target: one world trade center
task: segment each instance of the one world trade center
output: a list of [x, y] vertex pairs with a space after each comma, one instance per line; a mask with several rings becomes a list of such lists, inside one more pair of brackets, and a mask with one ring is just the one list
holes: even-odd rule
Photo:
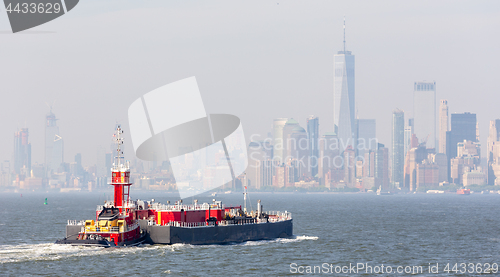
[[345, 18], [344, 21], [344, 32], [343, 51], [339, 51], [334, 57], [334, 130], [338, 137], [339, 141], [338, 145], [341, 150], [342, 151], [350, 145], [354, 150], [356, 148], [355, 127], [356, 129], [355, 116], [355, 59], [354, 55], [351, 55], [351, 51], [346, 51], [345, 44]]

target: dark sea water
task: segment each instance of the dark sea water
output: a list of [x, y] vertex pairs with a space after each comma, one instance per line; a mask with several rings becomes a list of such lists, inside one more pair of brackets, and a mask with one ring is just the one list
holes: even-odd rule
[[[226, 245], [193, 246], [180, 244], [172, 245], [153, 245], [116, 249], [108, 249], [54, 245], [55, 240], [64, 237], [67, 219], [92, 219], [95, 215], [95, 207], [111, 195], [111, 191], [105, 193], [22, 193], [0, 193], [0, 276], [177, 276], [241, 276], [251, 275], [260, 276], [297, 275], [292, 272], [312, 270], [316, 266], [316, 273], [328, 271], [327, 275], [350, 276], [385, 276], [408, 275], [396, 273], [397, 266], [422, 267], [423, 272], [413, 272], [415, 276], [475, 276], [485, 263], [500, 263], [500, 195], [478, 195], [462, 196], [450, 194], [430, 195], [425, 194], [380, 196], [369, 194], [250, 194], [250, 199], [255, 209], [256, 201], [261, 198], [265, 210], [291, 211], [294, 219], [294, 238]], [[364, 269], [357, 272], [335, 273], [335, 268], [339, 269], [360, 263], [380, 272], [380, 265], [391, 266], [393, 273], [366, 273]], [[152, 199], [163, 202], [176, 200], [174, 194], [132, 191], [132, 198]], [[218, 195], [225, 204], [242, 204], [242, 194]], [[465, 274], [444, 272], [446, 264], [458, 264], [457, 270], [461, 269], [460, 263], [467, 263]], [[429, 273], [429, 265], [434, 266], [438, 263], [438, 274]], [[198, 197], [199, 202], [211, 201], [212, 197]], [[47, 196], [49, 205], [42, 204]]]

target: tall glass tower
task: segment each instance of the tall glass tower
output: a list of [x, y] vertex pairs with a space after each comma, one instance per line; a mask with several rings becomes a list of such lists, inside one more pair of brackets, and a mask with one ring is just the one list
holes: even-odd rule
[[45, 124], [45, 162], [46, 176], [50, 176], [50, 171], [57, 171], [59, 167], [63, 161], [63, 142], [62, 137], [59, 136], [59, 129], [56, 123], [57, 119], [51, 110], [48, 115], [47, 113]]
[[405, 158], [410, 148], [412, 135], [414, 134], [414, 123], [413, 118], [409, 118], [407, 122], [408, 123], [405, 127], [404, 132], [404, 152]]
[[276, 118], [278, 119], [274, 119], [273, 126], [273, 160], [277, 160], [280, 165], [283, 161], [284, 155], [284, 151], [285, 147], [284, 144], [285, 143], [283, 135], [284, 126], [288, 120], [288, 118]]
[[373, 151], [377, 150], [378, 145], [378, 141], [376, 135], [376, 119], [356, 119], [357, 125], [356, 123], [357, 130], [356, 134], [357, 142], [357, 152], [358, 150], [357, 156], [365, 157], [363, 156], [369, 150], [373, 150]]
[[345, 147], [352, 146], [353, 149], [356, 149], [355, 127], [355, 56], [351, 55], [351, 51], [346, 51], [345, 44], [345, 18], [344, 20], [344, 49], [334, 56], [334, 130], [338, 136], [339, 141], [339, 145], [344, 145]]
[[27, 178], [31, 173], [31, 145], [28, 141], [29, 133], [27, 128], [22, 128], [21, 130], [15, 133], [14, 140], [14, 173], [19, 174], [25, 173]]
[[466, 140], [476, 142], [476, 126], [477, 122], [476, 115], [468, 112], [463, 113], [457, 113], [451, 114], [451, 144], [449, 148], [449, 152], [448, 159], [456, 158], [457, 154], [457, 144]]
[[307, 120], [307, 132], [309, 152], [309, 156], [311, 160], [309, 171], [312, 177], [314, 177], [318, 174], [319, 152], [319, 147], [318, 143], [319, 135], [319, 118], [315, 116], [310, 116]]
[[402, 186], [404, 185], [404, 159], [405, 155], [404, 151], [405, 147], [404, 134], [405, 129], [404, 112], [400, 109], [393, 111], [392, 118], [392, 148], [391, 159], [392, 169], [391, 180], [392, 184]]
[[448, 109], [447, 100], [441, 100], [440, 102], [439, 115], [439, 153], [442, 153], [447, 154], [446, 151], [446, 132], [449, 131], [448, 124]]
[[436, 82], [415, 82], [414, 87], [414, 111], [414, 131], [420, 142], [426, 141], [426, 148], [436, 148]]

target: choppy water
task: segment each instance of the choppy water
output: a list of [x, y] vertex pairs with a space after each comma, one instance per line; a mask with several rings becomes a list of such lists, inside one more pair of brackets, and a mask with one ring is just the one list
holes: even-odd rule
[[[30, 193], [25, 194], [3, 193], [0, 197], [0, 276], [31, 275], [67, 276], [71, 275], [88, 276], [134, 276], [140, 274], [144, 276], [256, 275], [292, 275], [295, 270], [307, 270], [307, 266], [324, 266], [324, 262], [331, 268], [361, 263], [371, 266], [391, 266], [395, 272], [397, 266], [422, 266], [424, 272], [413, 275], [420, 276], [437, 276], [428, 272], [428, 266], [439, 263], [439, 275], [448, 275], [443, 272], [446, 264], [464, 263], [500, 263], [500, 195], [404, 195], [382, 196], [358, 194], [250, 194], [254, 207], [257, 199], [261, 199], [265, 210], [287, 210], [293, 213], [295, 238], [224, 245], [194, 246], [181, 244], [144, 246], [118, 249], [108, 249], [54, 245], [55, 240], [64, 237], [67, 219], [89, 219], [94, 216], [96, 205], [104, 201], [104, 193], [56, 194]], [[175, 200], [174, 195], [149, 192], [132, 192], [134, 198], [148, 199], [154, 198], [158, 201]], [[227, 204], [242, 204], [242, 195], [221, 195], [217, 198]], [[209, 201], [213, 197], [199, 197], [200, 202]], [[336, 274], [333, 269], [333, 275], [357, 275], [352, 272], [345, 274]], [[43, 205], [44, 198], [48, 196], [48, 205]], [[360, 270], [359, 275], [373, 275]], [[399, 275], [383, 273], [377, 276]], [[465, 273], [457, 276], [476, 275]]]

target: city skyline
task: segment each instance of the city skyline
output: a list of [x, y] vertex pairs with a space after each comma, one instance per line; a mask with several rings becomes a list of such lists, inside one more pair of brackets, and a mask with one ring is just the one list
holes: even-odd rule
[[[461, 4], [467, 11], [439, 3], [409, 4], [402, 6], [386, 5], [383, 12], [373, 4], [346, 5], [342, 13], [335, 11], [335, 5], [282, 4], [278, 7], [261, 3], [253, 7], [244, 4], [222, 7], [226, 11], [247, 10], [237, 13], [240, 17], [234, 24], [241, 27], [235, 32], [221, 21], [211, 22], [212, 26], [220, 27], [220, 33], [236, 39], [219, 50], [220, 42], [204, 37], [202, 31], [196, 31], [197, 21], [186, 27], [191, 33], [188, 37], [178, 32], [161, 29], [165, 36], [179, 39], [178, 44], [161, 37], [148, 38], [140, 45], [156, 56], [142, 55], [131, 57], [125, 54], [138, 46], [125, 38], [106, 45], [105, 30], [99, 30], [97, 24], [89, 24], [87, 17], [105, 19], [107, 30], [123, 25], [128, 30], [139, 32], [127, 19], [127, 10], [136, 4], [125, 3], [123, 11], [115, 13], [91, 11], [89, 1], [59, 20], [34, 29], [32, 34], [1, 35], [0, 39], [5, 48], [1, 55], [5, 65], [1, 70], [5, 77], [2, 90], [9, 95], [1, 108], [2, 117], [14, 119], [5, 123], [0, 142], [4, 145], [12, 145], [12, 133], [22, 127], [29, 128], [33, 152], [33, 162], [43, 163], [43, 118], [49, 109], [43, 103], [53, 101], [53, 112], [57, 114], [61, 135], [64, 139], [64, 160], [71, 161], [76, 153], [82, 153], [82, 164], [87, 166], [95, 164], [97, 147], [109, 145], [112, 127], [119, 121], [127, 128], [125, 111], [131, 101], [157, 85], [195, 74], [205, 89], [204, 96], [208, 111], [218, 110], [239, 115], [246, 127], [246, 133], [265, 135], [269, 130], [269, 122], [278, 117], [294, 118], [304, 127], [307, 115], [314, 114], [321, 118], [320, 135], [333, 131], [333, 73], [332, 56], [343, 48], [342, 35], [342, 22], [345, 13], [348, 23], [347, 48], [357, 55], [356, 72], [357, 118], [376, 118], [378, 139], [386, 145], [391, 145], [390, 130], [390, 111], [396, 107], [411, 113], [412, 83], [418, 80], [436, 80], [439, 85], [436, 99], [448, 99], [450, 113], [477, 112], [483, 150], [488, 132], [488, 121], [498, 117], [495, 111], [484, 106], [471, 91], [478, 91], [483, 98], [494, 97], [497, 86], [489, 76], [497, 75], [495, 70], [481, 70], [495, 67], [493, 61], [496, 54], [489, 48], [476, 51], [477, 59], [459, 63], [460, 55], [481, 43], [493, 45], [498, 38], [491, 36], [491, 31], [499, 24], [493, 20], [499, 4], [493, 3], [480, 8], [470, 4]], [[82, 53], [76, 45], [85, 45], [91, 34], [103, 34], [103, 45], [91, 45]], [[246, 25], [254, 15], [259, 15], [273, 28], [261, 29], [254, 25]], [[193, 52], [180, 49], [190, 38], [206, 46]], [[192, 19], [191, 4], [183, 3], [175, 7], [184, 15]], [[1, 160], [10, 160], [12, 153], [11, 147], [2, 147], [0, 154]], [[302, 24], [307, 32], [287, 29], [286, 24]], [[40, 82], [23, 82], [13, 74], [23, 69], [25, 78]], [[476, 82], [457, 82], [453, 80], [470, 80], [480, 75], [483, 81], [478, 88]], [[249, 80], [257, 80], [265, 86], [240, 86]], [[50, 76], [64, 76], [65, 81], [57, 87], [52, 86], [56, 78]], [[245, 46], [248, 36], [259, 39], [259, 44]], [[52, 50], [57, 41], [65, 51], [63, 56]], [[165, 5], [154, 3], [157, 12], [169, 12]], [[205, 73], [209, 66], [215, 64], [219, 73]], [[395, 77], [388, 87], [383, 72]], [[0, 17], [0, 27], [6, 29], [6, 16]], [[153, 11], [146, 9], [137, 16], [144, 18]], [[65, 68], [73, 64], [77, 65], [71, 74]], [[224, 58], [227, 51], [236, 55], [231, 59]], [[224, 83], [223, 75], [231, 76], [232, 81]], [[181, 64], [181, 60], [191, 60], [184, 66], [168, 66]], [[472, 67], [480, 69], [472, 73], [464, 69]], [[121, 48], [107, 48], [116, 43], [120, 43]], [[284, 31], [282, 38], [269, 39]], [[259, 107], [260, 114], [247, 107]], [[277, 23], [274, 19], [277, 15], [284, 24]], [[80, 82], [85, 75], [91, 82]], [[233, 68], [232, 74], [222, 68]], [[390, 19], [402, 21], [395, 25]], [[47, 70], [47, 60], [53, 65]], [[420, 19], [424, 16], [428, 17], [424, 23]], [[447, 36], [439, 36], [445, 29]], [[433, 69], [427, 66], [433, 60]], [[116, 101], [118, 95], [122, 95], [122, 100]], [[269, 65], [261, 70], [260, 64]], [[443, 16], [448, 20], [446, 24], [442, 21]], [[298, 12], [305, 17], [295, 17]], [[25, 45], [37, 45], [36, 49]], [[429, 36], [436, 40], [426, 41]], [[401, 15], [410, 15], [403, 20]], [[114, 55], [103, 55], [106, 51]], [[45, 55], [37, 55], [41, 50]]]

